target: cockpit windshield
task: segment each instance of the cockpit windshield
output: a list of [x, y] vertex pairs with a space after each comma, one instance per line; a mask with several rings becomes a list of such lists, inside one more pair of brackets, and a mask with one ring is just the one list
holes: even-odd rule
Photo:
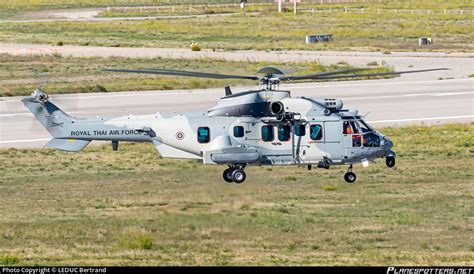
[[360, 118], [356, 121], [358, 121], [361, 129], [363, 133], [369, 132], [373, 132], [374, 130], [361, 118]]
[[368, 125], [363, 119], [359, 118], [358, 120], [360, 128], [363, 134], [363, 143], [364, 147], [379, 147], [380, 145], [380, 139], [379, 135], [375, 133], [375, 130]]
[[360, 117], [356, 116], [356, 117], [347, 118], [343, 123], [343, 135], [352, 135], [352, 147], [360, 147], [361, 136], [362, 134], [362, 146], [367, 147], [380, 147], [380, 138], [376, 131], [371, 127]]

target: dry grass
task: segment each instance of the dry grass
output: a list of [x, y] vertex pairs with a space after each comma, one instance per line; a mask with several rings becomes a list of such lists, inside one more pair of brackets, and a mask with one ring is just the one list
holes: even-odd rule
[[[474, 51], [472, 43], [474, 30], [472, 8], [463, 1], [451, 1], [425, 0], [423, 1], [392, 1], [388, 3], [356, 3], [352, 5], [342, 5], [351, 8], [369, 7], [374, 10], [397, 9], [403, 10], [426, 9], [437, 11], [437, 14], [384, 13], [380, 14], [353, 12], [320, 13], [312, 14], [308, 12], [294, 16], [291, 11], [280, 14], [275, 12], [275, 5], [269, 6], [271, 10], [264, 9], [260, 14], [253, 14], [218, 17], [135, 21], [99, 22], [6, 23], [0, 24], [0, 40], [11, 42], [56, 44], [61, 43], [79, 45], [150, 47], [185, 48], [194, 40], [204, 49], [244, 50], [249, 49], [272, 50], [299, 49], [308, 50], [349, 50], [408, 51]], [[334, 33], [334, 40], [326, 43], [305, 44], [305, 35], [323, 33]], [[429, 46], [418, 46], [418, 37], [434, 37], [434, 44]], [[444, 9], [451, 10], [466, 10], [465, 14], [443, 13]], [[316, 5], [317, 8], [341, 8], [341, 5]]]
[[[473, 227], [473, 204], [474, 124], [425, 127], [386, 128], [381, 131], [393, 138], [399, 157], [395, 168], [387, 169], [382, 162], [367, 168], [355, 167], [359, 180], [354, 184], [343, 183], [344, 167], [309, 171], [298, 167], [248, 168], [248, 181], [241, 185], [224, 183], [221, 178], [222, 166], [204, 166], [195, 161], [160, 159], [151, 144], [122, 145], [118, 152], [112, 152], [110, 146], [93, 146], [80, 153], [68, 153], [47, 149], [42, 151], [18, 149], [0, 150], [1, 173], [0, 188], [0, 256], [15, 256], [21, 264], [102, 265], [259, 265], [333, 265], [470, 265], [474, 264]], [[0, 264], [10, 264], [10, 260], [1, 259]]]

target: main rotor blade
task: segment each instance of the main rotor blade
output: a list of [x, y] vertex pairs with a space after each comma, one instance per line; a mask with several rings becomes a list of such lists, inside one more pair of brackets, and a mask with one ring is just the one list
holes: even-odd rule
[[278, 77], [279, 80], [284, 81], [298, 80], [309, 79], [317, 79], [323, 76], [327, 76], [331, 75], [347, 73], [364, 70], [369, 70], [371, 69], [363, 68], [354, 68], [352, 69], [348, 69], [335, 71], [325, 72], [316, 73], [312, 74], [300, 75], [290, 76], [286, 76]]
[[195, 77], [203, 78], [222, 79], [242, 79], [255, 80], [259, 80], [259, 77], [255, 76], [251, 76], [231, 75], [223, 74], [209, 73], [201, 72], [185, 71], [165, 69], [150, 69], [138, 70], [116, 69], [103, 69], [103, 71], [114, 72], [134, 73], [147, 74], [170, 75], [176, 76]]
[[340, 75], [330, 76], [323, 76], [313, 79], [329, 79], [348, 78], [359, 77], [378, 76], [395, 75], [413, 73], [426, 72], [431, 71], [446, 70], [450, 70], [447, 68], [437, 68], [435, 69], [416, 70], [408, 71], [388, 72], [377, 73], [359, 74]]

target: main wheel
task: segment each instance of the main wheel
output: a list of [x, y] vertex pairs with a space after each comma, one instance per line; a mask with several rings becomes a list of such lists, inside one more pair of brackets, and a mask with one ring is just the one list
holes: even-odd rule
[[234, 169], [232, 173], [232, 178], [233, 182], [239, 184], [244, 182], [246, 178], [246, 173], [241, 169]]
[[391, 168], [395, 166], [395, 157], [387, 157], [386, 159], [386, 163], [387, 167]]
[[223, 174], [223, 178], [226, 182], [231, 183], [233, 182], [232, 172], [233, 170], [229, 168], [225, 170], [224, 170]]
[[356, 181], [356, 175], [352, 172], [347, 172], [344, 176], [345, 181], [348, 183], [352, 183]]

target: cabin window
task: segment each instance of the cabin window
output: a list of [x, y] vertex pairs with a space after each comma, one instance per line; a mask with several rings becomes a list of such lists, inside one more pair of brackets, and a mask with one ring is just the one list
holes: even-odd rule
[[295, 125], [294, 131], [295, 129], [295, 135], [298, 136], [305, 136], [306, 134], [306, 126], [304, 125]]
[[262, 132], [261, 130], [262, 136], [262, 140], [266, 142], [270, 142], [274, 140], [274, 137], [273, 126], [267, 125], [266, 126], [262, 126]]
[[318, 124], [314, 125], [311, 125], [310, 128], [310, 138], [313, 140], [321, 140], [323, 135], [322, 134], [322, 126]]
[[242, 126], [234, 126], [233, 131], [234, 137], [240, 138], [244, 136], [244, 127]]
[[290, 137], [291, 129], [289, 125], [279, 125], [278, 128], [278, 140], [281, 141], [289, 141]]
[[199, 127], [197, 131], [198, 141], [200, 143], [208, 143], [210, 140], [210, 131], [209, 127]]

